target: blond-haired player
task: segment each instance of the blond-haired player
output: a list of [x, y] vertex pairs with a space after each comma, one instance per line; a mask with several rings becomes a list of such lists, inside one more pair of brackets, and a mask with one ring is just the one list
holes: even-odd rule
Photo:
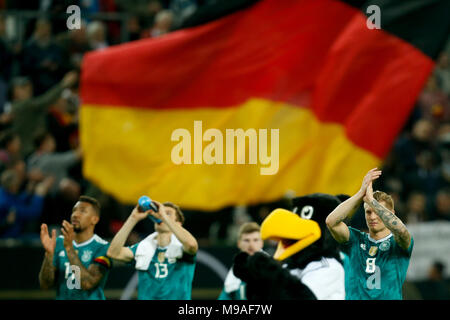
[[[414, 243], [412, 238], [406, 227], [395, 214], [393, 198], [389, 195], [380, 191], [373, 192], [372, 182], [380, 177], [381, 171], [374, 168], [365, 175], [360, 190], [354, 195], [342, 203], [329, 214], [326, 220], [327, 226], [335, 240], [341, 243], [343, 252], [348, 256], [348, 261], [345, 265], [346, 300], [379, 299], [383, 300], [394, 299], [402, 299], [402, 286], [405, 279]], [[362, 232], [346, 225], [343, 221], [352, 211], [360, 205], [362, 199], [364, 203], [365, 217], [369, 233]]]

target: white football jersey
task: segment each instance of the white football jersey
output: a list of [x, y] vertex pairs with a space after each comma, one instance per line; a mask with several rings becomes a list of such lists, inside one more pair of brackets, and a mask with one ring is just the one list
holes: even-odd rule
[[303, 269], [294, 269], [290, 270], [291, 274], [301, 280], [314, 294], [318, 300], [345, 300], [345, 274], [343, 266], [334, 258], [327, 258], [323, 257], [320, 261], [315, 261], [311, 262]]

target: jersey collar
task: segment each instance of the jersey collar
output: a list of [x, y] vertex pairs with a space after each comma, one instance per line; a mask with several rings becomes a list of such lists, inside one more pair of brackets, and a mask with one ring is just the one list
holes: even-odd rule
[[378, 240], [376, 240], [372, 238], [371, 237], [369, 233], [368, 235], [368, 239], [373, 242], [378, 243], [382, 242], [388, 239], [394, 235], [391, 232], [390, 234], [383, 238]]
[[91, 238], [81, 243], [77, 244], [74, 239], [73, 242], [74, 247], [79, 247], [84, 246], [90, 243], [95, 239], [96, 235], [94, 234]]

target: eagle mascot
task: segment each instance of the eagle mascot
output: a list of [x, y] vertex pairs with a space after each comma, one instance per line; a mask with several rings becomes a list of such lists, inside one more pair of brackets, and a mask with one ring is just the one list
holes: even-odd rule
[[261, 236], [263, 240], [273, 240], [279, 242], [273, 257], [265, 253], [256, 253], [251, 256], [243, 252], [236, 255], [234, 259], [233, 271], [236, 276], [246, 283], [246, 296], [248, 300], [288, 300], [292, 299], [301, 300], [338, 300], [345, 299], [345, 282], [344, 271], [337, 242], [333, 239], [326, 226], [325, 219], [338, 205], [349, 196], [343, 195], [336, 196], [320, 193], [315, 193], [292, 199], [292, 207], [286, 209], [280, 208], [273, 211], [266, 217], [261, 226]]

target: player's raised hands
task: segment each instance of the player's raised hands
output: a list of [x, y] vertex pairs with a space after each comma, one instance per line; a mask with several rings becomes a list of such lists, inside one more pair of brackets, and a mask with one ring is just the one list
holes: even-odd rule
[[75, 71], [69, 71], [69, 72], [65, 74], [64, 78], [61, 81], [61, 85], [65, 88], [73, 87], [78, 79], [78, 73]]
[[378, 168], [374, 168], [370, 170], [369, 170], [367, 174], [364, 176], [360, 190], [361, 195], [365, 195], [366, 193], [367, 188], [371, 185], [372, 181], [378, 179], [381, 175], [381, 170], [378, 170]]
[[157, 212], [150, 210], [148, 211], [149, 213], [150, 214], [157, 219], [164, 221], [167, 219], [167, 216], [165, 212], [166, 207], [158, 201], [152, 200], [153, 203], [157, 206], [158, 210]]
[[366, 190], [365, 197], [364, 195], [363, 201], [368, 204], [370, 205], [373, 200], [374, 200], [373, 193], [373, 189], [372, 182], [370, 182]]
[[145, 211], [145, 212], [140, 210], [139, 205], [136, 205], [133, 209], [132, 213], [131, 213], [130, 217], [136, 221], [140, 221], [146, 218], [147, 218], [148, 215], [150, 211]]
[[65, 220], [63, 220], [61, 231], [64, 237], [64, 243], [63, 243], [65, 248], [71, 247], [75, 238], [75, 234], [74, 229], [72, 224]]
[[47, 253], [53, 255], [56, 245], [56, 230], [52, 230], [52, 233], [50, 237], [49, 235], [48, 228], [46, 224], [42, 224], [41, 226], [40, 235], [41, 242], [43, 246]]

